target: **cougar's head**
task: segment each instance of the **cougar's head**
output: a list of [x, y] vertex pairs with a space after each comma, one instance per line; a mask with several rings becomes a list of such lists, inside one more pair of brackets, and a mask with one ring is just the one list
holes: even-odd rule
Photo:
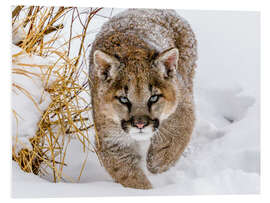
[[121, 58], [110, 55], [97, 49], [93, 54], [93, 70], [91, 74], [95, 76], [94, 78], [98, 101], [95, 102], [95, 105], [99, 105], [99, 109], [106, 118], [114, 121], [127, 135], [136, 140], [143, 140], [149, 138], [170, 115], [174, 113], [182, 94], [179, 90], [179, 76], [177, 72], [178, 60], [179, 54], [177, 48], [172, 48], [161, 53], [152, 58], [142, 57], [138, 55], [129, 58], [125, 60], [121, 60]]

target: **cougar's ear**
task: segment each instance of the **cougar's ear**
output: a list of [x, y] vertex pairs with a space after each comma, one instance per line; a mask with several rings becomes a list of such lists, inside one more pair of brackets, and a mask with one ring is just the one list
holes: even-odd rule
[[117, 69], [119, 68], [120, 64], [120, 63], [116, 58], [105, 53], [99, 50], [96, 50], [93, 55], [93, 59], [97, 75], [103, 80], [105, 81], [109, 79], [114, 79], [117, 73]]
[[173, 77], [176, 73], [177, 68], [178, 66], [179, 52], [177, 48], [174, 48], [167, 50], [163, 52], [159, 55], [155, 61], [155, 64], [159, 70], [164, 76], [164, 78], [169, 78]]

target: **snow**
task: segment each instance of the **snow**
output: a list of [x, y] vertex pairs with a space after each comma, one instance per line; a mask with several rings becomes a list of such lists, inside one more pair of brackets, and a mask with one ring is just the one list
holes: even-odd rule
[[[46, 79], [41, 80], [40, 76], [45, 76], [46, 72], [49, 68], [49, 65], [52, 63], [49, 58], [44, 58], [37, 56], [30, 56], [17, 46], [12, 43], [11, 51], [12, 49], [12, 55], [17, 55], [13, 58], [12, 67], [12, 84], [13, 82], [12, 91], [12, 109], [13, 113], [12, 118], [12, 144], [17, 154], [21, 148], [33, 149], [28, 139], [34, 136], [36, 132], [38, 123], [41, 117], [44, 110], [46, 110], [51, 101], [49, 93], [45, 92], [45, 86], [50, 85], [53, 80], [53, 76], [47, 81], [49, 82], [45, 84]], [[34, 65], [29, 67], [28, 64]]]
[[23, 26], [21, 26], [23, 22], [18, 21], [17, 23], [16, 21], [12, 27], [12, 43], [16, 45], [18, 43], [24, 39], [26, 35], [26, 32]]
[[[125, 188], [114, 182], [101, 165], [93, 152], [83, 152], [79, 141], [71, 139], [66, 158], [67, 165], [64, 169], [65, 178], [62, 182], [55, 184], [48, 181], [44, 178], [22, 172], [16, 163], [12, 162], [12, 197], [75, 197], [98, 196], [159, 195], [185, 195], [208, 194], [258, 194], [260, 190], [260, 106], [259, 75], [260, 71], [259, 14], [255, 12], [196, 11], [178, 10], [179, 15], [187, 19], [195, 32], [198, 42], [198, 53], [199, 57], [195, 80], [195, 99], [197, 119], [191, 142], [180, 159], [175, 166], [165, 173], [150, 177], [155, 189], [147, 190], [140, 190], [129, 188]], [[101, 26], [107, 19], [96, 15], [91, 22], [86, 43], [90, 43]], [[25, 118], [30, 118], [28, 126], [33, 125], [38, 118], [32, 109], [31, 115], [27, 114]], [[111, 9], [105, 9], [100, 14], [110, 17]], [[81, 177], [78, 179], [82, 165], [86, 159], [86, 163]], [[124, 9], [113, 9], [114, 15]], [[20, 78], [19, 80], [23, 85], [24, 83]], [[42, 84], [37, 84], [40, 89]], [[81, 29], [79, 25], [75, 29]]]

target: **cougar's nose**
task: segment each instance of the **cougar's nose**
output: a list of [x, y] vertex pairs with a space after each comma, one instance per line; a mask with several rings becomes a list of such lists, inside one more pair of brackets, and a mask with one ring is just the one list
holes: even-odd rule
[[133, 118], [132, 116], [131, 123], [133, 127], [137, 127], [137, 128], [141, 129], [145, 127], [149, 124], [149, 118], [146, 116], [134, 116]]
[[135, 124], [137, 128], [141, 129], [144, 128], [145, 124], [146, 123], [140, 122], [136, 124]]

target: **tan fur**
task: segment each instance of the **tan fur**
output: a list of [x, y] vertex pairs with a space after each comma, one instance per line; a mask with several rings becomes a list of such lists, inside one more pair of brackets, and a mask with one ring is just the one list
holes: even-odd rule
[[[171, 10], [155, 10], [131, 9], [114, 17], [102, 27], [93, 44], [90, 56], [90, 81], [94, 119], [100, 143], [99, 154], [106, 169], [113, 178], [124, 186], [143, 189], [151, 189], [152, 185], [139, 165], [141, 158], [137, 150], [137, 142], [132, 139], [129, 132], [140, 122], [147, 122], [153, 131], [153, 135], [147, 156], [147, 169], [153, 173], [160, 173], [166, 171], [178, 160], [188, 143], [194, 126], [193, 78], [197, 53], [195, 36], [187, 22]], [[121, 95], [129, 99], [131, 107], [118, 101]], [[161, 95], [156, 103], [149, 105], [149, 98], [154, 95]]]

